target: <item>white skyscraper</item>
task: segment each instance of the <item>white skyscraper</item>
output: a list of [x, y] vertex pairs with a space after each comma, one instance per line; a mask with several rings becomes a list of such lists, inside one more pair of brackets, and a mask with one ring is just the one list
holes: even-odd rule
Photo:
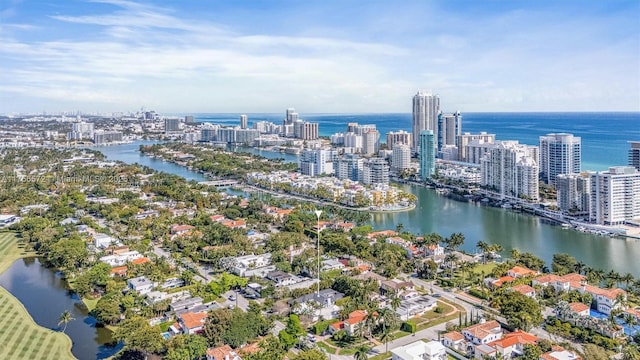
[[589, 216], [591, 221], [598, 224], [609, 225], [619, 225], [628, 222], [633, 222], [637, 224], [640, 220], [640, 172], [633, 167], [629, 166], [610, 167], [607, 172], [596, 172], [590, 173], [591, 198]]
[[531, 201], [537, 202], [539, 198], [538, 181], [537, 148], [521, 144], [516, 141], [498, 141], [489, 145], [488, 150], [481, 160], [481, 185], [487, 187], [492, 191], [499, 194], [501, 199], [513, 198], [511, 199], [522, 198]]
[[411, 133], [402, 130], [395, 132], [388, 132], [386, 135], [386, 142], [388, 150], [392, 150], [396, 144], [401, 144], [408, 145], [409, 147], [413, 146]]
[[370, 129], [364, 133], [362, 137], [363, 139], [363, 148], [362, 153], [366, 155], [373, 155], [377, 153], [379, 149], [379, 143], [380, 133], [374, 129]]
[[410, 147], [408, 145], [400, 144], [396, 144], [392, 151], [392, 156], [391, 169], [396, 172], [400, 172], [410, 167], [411, 153]]
[[247, 129], [248, 124], [248, 120], [247, 115], [243, 115], [245, 114], [241, 115], [240, 116], [240, 125], [241, 129]]
[[413, 119], [412, 123], [413, 147], [413, 152], [419, 152], [420, 141], [419, 137], [422, 130], [430, 130], [434, 132], [435, 142], [438, 138], [438, 115], [440, 111], [440, 101], [439, 96], [420, 91], [413, 97]]
[[590, 204], [590, 179], [589, 175], [585, 173], [579, 174], [561, 174], [557, 175], [556, 180], [557, 200], [558, 206], [562, 211], [566, 211], [574, 215], [585, 214], [589, 214]]
[[440, 113], [438, 116], [438, 132], [437, 130], [438, 138], [438, 152], [441, 152], [443, 147], [446, 145], [458, 145], [458, 138], [461, 134], [462, 126], [462, 116], [459, 111], [451, 114], [446, 114]]
[[575, 137], [571, 134], [561, 133], [556, 134], [548, 134], [539, 138], [540, 146], [540, 171], [542, 180], [549, 184], [555, 185], [556, 176], [560, 174], [568, 174], [579, 173], [581, 170], [581, 137]]

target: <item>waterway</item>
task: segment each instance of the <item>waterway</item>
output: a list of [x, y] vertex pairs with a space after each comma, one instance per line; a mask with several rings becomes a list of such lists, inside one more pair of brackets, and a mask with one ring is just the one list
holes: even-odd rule
[[67, 290], [65, 281], [51, 269], [47, 268], [41, 264], [37, 258], [18, 259], [4, 273], [0, 274], [0, 285], [6, 289], [21, 302], [38, 325], [51, 329], [58, 330], [58, 318], [63, 311], [68, 310], [75, 319], [67, 324], [65, 332], [72, 340], [72, 352], [75, 357], [82, 360], [89, 359], [103, 359], [114, 355], [122, 346], [108, 346], [112, 341], [110, 331], [101, 327], [96, 327], [96, 322], [80, 304], [81, 300], [77, 295]]
[[[475, 244], [480, 240], [490, 243], [499, 243], [504, 247], [503, 256], [509, 256], [511, 249], [516, 248], [521, 252], [530, 252], [546, 261], [549, 267], [554, 253], [568, 253], [589, 266], [608, 271], [612, 269], [620, 273], [630, 273], [637, 277], [640, 275], [640, 240], [621, 237], [615, 238], [584, 233], [548, 224], [541, 218], [504, 209], [481, 206], [474, 203], [459, 202], [437, 194], [434, 190], [405, 184], [404, 190], [415, 194], [418, 198], [417, 207], [411, 211], [392, 213], [372, 213], [371, 225], [376, 229], [395, 229], [399, 223], [407, 230], [417, 234], [436, 232], [444, 236], [457, 232], [463, 233], [467, 239], [461, 249], [471, 253], [476, 251]], [[125, 145], [99, 148], [109, 159], [145, 165], [157, 170], [180, 175], [190, 180], [202, 180], [202, 175], [177, 165], [141, 155], [137, 151], [140, 144], [145, 142], [139, 142]], [[283, 158], [287, 161], [297, 161], [297, 156], [244, 148], [240, 150], [273, 158]]]

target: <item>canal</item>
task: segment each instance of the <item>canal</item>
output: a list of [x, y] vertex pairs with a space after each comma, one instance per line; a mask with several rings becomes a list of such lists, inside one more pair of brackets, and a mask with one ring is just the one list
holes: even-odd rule
[[[568, 253], [589, 266], [607, 271], [612, 269], [623, 274], [629, 272], [638, 278], [640, 274], [640, 240], [621, 237], [612, 237], [589, 234], [548, 224], [543, 219], [530, 215], [517, 213], [506, 209], [481, 206], [474, 203], [460, 202], [437, 194], [434, 190], [412, 185], [403, 185], [403, 189], [416, 195], [418, 199], [417, 208], [406, 212], [372, 214], [372, 226], [376, 229], [395, 229], [399, 223], [407, 230], [417, 234], [436, 232], [446, 237], [454, 232], [462, 232], [467, 239], [461, 249], [471, 253], [476, 251], [475, 245], [480, 240], [490, 243], [499, 243], [504, 247], [503, 256], [509, 256], [511, 249], [516, 248], [521, 252], [530, 252], [546, 261], [549, 267], [554, 253]], [[138, 150], [140, 144], [149, 142], [137, 142], [131, 144], [99, 148], [109, 159], [132, 163], [136, 162], [157, 170], [176, 174], [189, 179], [199, 180], [203, 178], [201, 174], [171, 163], [141, 155]], [[283, 158], [287, 161], [297, 162], [297, 156], [264, 151], [250, 148], [240, 148], [239, 150], [271, 158]]]
[[120, 350], [121, 346], [112, 346], [111, 332], [105, 328], [97, 327], [95, 319], [89, 315], [81, 304], [80, 298], [73, 293], [68, 291], [65, 281], [51, 269], [47, 268], [36, 258], [18, 259], [13, 265], [0, 275], [0, 285], [6, 289], [22, 303], [37, 324], [46, 328], [57, 330], [59, 317], [63, 311], [68, 310], [75, 319], [68, 323], [65, 333], [72, 339], [72, 354], [80, 360], [91, 359], [102, 359], [110, 357]]

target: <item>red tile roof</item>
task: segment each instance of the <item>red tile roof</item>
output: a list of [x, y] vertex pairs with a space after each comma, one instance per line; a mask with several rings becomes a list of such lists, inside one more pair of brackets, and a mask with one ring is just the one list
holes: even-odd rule
[[512, 287], [512, 290], [516, 291], [524, 295], [527, 295], [533, 292], [534, 293], [535, 293], [535, 289], [534, 288], [530, 286], [525, 284], [520, 284], [522, 285], [516, 285]]
[[456, 331], [452, 331], [443, 335], [443, 337], [447, 338], [454, 342], [456, 341], [463, 340], [464, 338], [464, 337], [461, 333]]
[[188, 329], [192, 329], [203, 325], [207, 317], [207, 313], [202, 312], [198, 313], [189, 312], [181, 314], [179, 317], [182, 323]]
[[519, 343], [523, 345], [530, 344], [534, 344], [538, 341], [537, 337], [531, 334], [521, 331], [517, 331], [504, 335], [502, 339], [487, 344], [494, 347], [499, 346], [503, 349], [514, 345]]
[[590, 307], [582, 303], [578, 302], [574, 302], [569, 304], [569, 308], [574, 312], [579, 313], [590, 309]]

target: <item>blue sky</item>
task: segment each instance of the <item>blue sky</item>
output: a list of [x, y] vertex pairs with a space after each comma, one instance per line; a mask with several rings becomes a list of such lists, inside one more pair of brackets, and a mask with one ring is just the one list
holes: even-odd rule
[[143, 107], [163, 112], [280, 112], [291, 106], [303, 113], [411, 112], [411, 98], [419, 89], [439, 93], [444, 111], [640, 111], [640, 1], [360, 1], [350, 0], [292, 1], [192, 1], [60, 0], [38, 1], [0, 0], [0, 113], [38, 111], [130, 111]]

